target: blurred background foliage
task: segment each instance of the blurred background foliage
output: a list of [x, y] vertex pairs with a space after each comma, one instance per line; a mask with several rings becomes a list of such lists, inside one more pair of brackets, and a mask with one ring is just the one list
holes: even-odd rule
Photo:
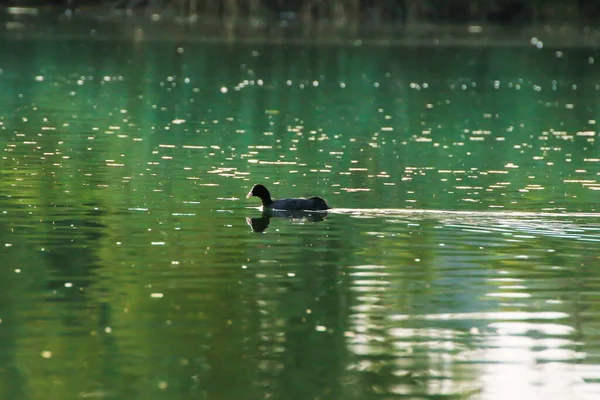
[[480, 24], [486, 26], [521, 28], [551, 24], [558, 24], [585, 29], [588, 34], [600, 20], [600, 2], [593, 0], [574, 0], [570, 1], [554, 0], [103, 0], [2, 0], [0, 4], [0, 9], [5, 8], [6, 29], [21, 29], [26, 27], [28, 17], [43, 14], [48, 20], [57, 17], [62, 20], [79, 17], [109, 19], [123, 17], [135, 17], [155, 22], [165, 19], [197, 27], [214, 28], [211, 24], [217, 21], [226, 22], [224, 28], [228, 34], [242, 35], [275, 27], [284, 28], [305, 27], [319, 28], [321, 34], [344, 32], [361, 35], [372, 33], [387, 34], [396, 30], [403, 32], [412, 29], [422, 31], [429, 25], [451, 25]]

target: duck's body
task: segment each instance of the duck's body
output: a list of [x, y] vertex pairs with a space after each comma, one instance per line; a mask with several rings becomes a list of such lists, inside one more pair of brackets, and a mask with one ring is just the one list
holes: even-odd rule
[[254, 186], [247, 196], [247, 198], [254, 196], [261, 198], [263, 208], [278, 210], [306, 210], [317, 211], [331, 209], [325, 201], [325, 200], [319, 197], [303, 198], [291, 198], [272, 200], [269, 192], [264, 185], [259, 184]]

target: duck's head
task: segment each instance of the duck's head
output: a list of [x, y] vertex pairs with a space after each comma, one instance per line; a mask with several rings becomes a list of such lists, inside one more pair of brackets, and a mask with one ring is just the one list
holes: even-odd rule
[[270, 194], [266, 187], [265, 186], [261, 184], [256, 184], [247, 195], [246, 198], [249, 198], [254, 196], [259, 198], [262, 200], [267, 200], [267, 201], [271, 200]]

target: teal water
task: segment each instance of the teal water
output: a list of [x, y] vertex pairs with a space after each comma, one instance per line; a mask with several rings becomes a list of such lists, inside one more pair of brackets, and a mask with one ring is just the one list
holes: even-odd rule
[[[0, 247], [0, 398], [80, 398], [373, 399], [377, 398], [592, 399], [600, 395], [600, 302], [598, 179], [600, 172], [597, 125], [600, 83], [595, 50], [522, 47], [461, 48], [309, 45], [265, 45], [171, 42], [3, 40], [0, 45]], [[321, 195], [335, 208], [325, 215], [262, 216], [257, 199], [244, 198], [253, 183], [266, 184], [276, 197]]]

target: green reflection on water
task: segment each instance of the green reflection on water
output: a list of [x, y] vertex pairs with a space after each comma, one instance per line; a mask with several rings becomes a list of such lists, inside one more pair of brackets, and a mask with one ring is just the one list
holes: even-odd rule
[[[104, 178], [111, 185], [136, 189], [157, 183], [153, 174], [168, 174], [171, 185], [207, 183], [221, 185], [220, 192], [229, 197], [242, 191], [229, 178], [278, 181], [286, 186], [297, 185], [305, 195], [309, 187], [332, 198], [335, 205], [348, 208], [374, 203], [381, 208], [486, 209], [492, 207], [519, 210], [594, 210], [597, 187], [598, 164], [595, 130], [597, 93], [600, 86], [591, 55], [585, 50], [571, 50], [558, 57], [554, 50], [342, 47], [139, 44], [97, 42], [85, 45], [77, 42], [42, 44], [34, 42], [27, 45], [40, 47], [37, 59], [32, 60], [27, 46], [17, 47], [8, 68], [3, 68], [3, 123], [5, 143], [14, 154], [26, 153], [31, 163], [44, 164], [44, 171], [55, 170], [56, 180], [89, 194], [85, 183], [97, 187]], [[82, 168], [95, 169], [88, 175], [72, 172]], [[65, 56], [71, 51], [81, 55], [76, 58]]]
[[[172, 398], [377, 398], [388, 395], [492, 397], [502, 371], [487, 364], [510, 365], [496, 350], [528, 355], [511, 361], [522, 367], [534, 359], [566, 366], [588, 354], [587, 366], [598, 369], [596, 335], [585, 330], [598, 324], [595, 302], [589, 299], [598, 291], [597, 253], [591, 245], [600, 240], [598, 215], [544, 216], [541, 212], [596, 212], [599, 166], [596, 128], [599, 81], [593, 51], [504, 48], [494, 49], [248, 45], [100, 42], [2, 42], [0, 69], [1, 210], [0, 353], [3, 398], [77, 397]], [[257, 202], [242, 198], [255, 182], [267, 183], [275, 196], [320, 195], [337, 208], [321, 222], [273, 217], [263, 236], [252, 232], [245, 219], [260, 216]], [[527, 367], [521, 375], [527, 384], [536, 379]], [[426, 209], [435, 213], [405, 213], [403, 209]], [[532, 214], [492, 214], [498, 211], [528, 211]], [[443, 210], [478, 211], [456, 215]]]

